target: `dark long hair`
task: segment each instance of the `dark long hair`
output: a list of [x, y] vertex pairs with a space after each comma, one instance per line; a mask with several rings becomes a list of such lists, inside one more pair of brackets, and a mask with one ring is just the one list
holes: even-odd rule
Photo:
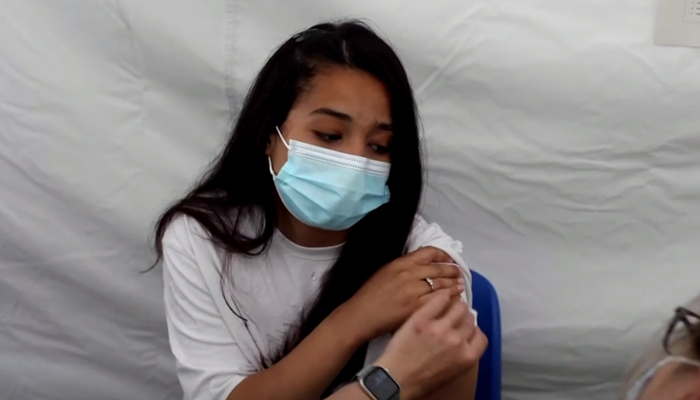
[[[388, 181], [391, 197], [389, 202], [371, 213], [350, 229], [348, 239], [335, 263], [325, 276], [319, 294], [300, 317], [299, 323], [290, 328], [282, 349], [276, 354], [266, 356], [273, 364], [285, 356], [335, 309], [351, 297], [380, 267], [402, 255], [420, 202], [423, 184], [420, 135], [414, 96], [405, 70], [393, 49], [366, 25], [356, 21], [318, 24], [290, 38], [273, 53], [258, 75], [247, 96], [228, 143], [221, 155], [194, 189], [168, 209], [160, 218], [155, 229], [155, 246], [159, 262], [163, 255], [162, 238], [169, 224], [177, 215], [186, 215], [198, 221], [210, 235], [214, 244], [229, 254], [259, 255], [267, 249], [273, 235], [277, 217], [274, 184], [268, 168], [266, 149], [270, 136], [285, 121], [290, 110], [319, 70], [329, 67], [346, 67], [364, 71], [383, 82], [390, 97], [391, 116], [394, 135], [390, 144], [391, 170]], [[344, 379], [358, 371], [355, 362], [338, 376]], [[222, 281], [231, 276], [231, 262], [225, 262]], [[242, 230], [242, 224], [254, 221], [253, 235]], [[363, 355], [359, 353], [353, 359], [356, 363]]]

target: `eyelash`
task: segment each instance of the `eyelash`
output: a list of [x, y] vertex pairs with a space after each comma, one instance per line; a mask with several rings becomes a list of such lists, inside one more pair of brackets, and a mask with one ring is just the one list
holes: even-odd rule
[[389, 153], [389, 149], [388, 147], [374, 144], [370, 145], [370, 146], [373, 150], [379, 154], [385, 154]]
[[313, 132], [322, 140], [328, 142], [333, 142], [341, 139], [342, 137], [341, 135], [337, 134], [330, 134], [317, 131]]
[[[316, 131], [313, 132], [323, 141], [328, 142], [335, 142], [342, 139], [342, 135], [338, 134], [332, 134]], [[387, 154], [389, 151], [389, 147], [376, 144], [370, 144], [370, 148], [375, 152], [379, 154]]]

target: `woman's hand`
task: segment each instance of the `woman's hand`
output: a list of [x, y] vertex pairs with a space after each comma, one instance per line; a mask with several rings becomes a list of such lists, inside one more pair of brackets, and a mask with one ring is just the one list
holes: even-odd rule
[[[465, 289], [460, 268], [453, 265], [432, 263], [449, 263], [453, 261], [442, 251], [433, 247], [426, 247], [404, 256], [384, 266], [371, 277], [352, 298], [339, 308], [344, 317], [353, 320], [353, 326], [360, 328], [361, 338], [366, 341], [397, 330], [413, 312], [432, 298], [439, 291], [443, 291], [451, 298], [458, 298]], [[426, 278], [432, 279], [434, 289], [426, 282]]]
[[469, 312], [469, 307], [464, 302], [452, 300], [446, 290], [436, 292], [430, 301], [409, 318], [405, 324], [396, 332], [385, 351], [376, 364], [387, 369], [401, 387], [401, 398], [407, 400], [422, 398], [475, 366], [487, 347], [488, 340], [476, 325], [473, 314]]

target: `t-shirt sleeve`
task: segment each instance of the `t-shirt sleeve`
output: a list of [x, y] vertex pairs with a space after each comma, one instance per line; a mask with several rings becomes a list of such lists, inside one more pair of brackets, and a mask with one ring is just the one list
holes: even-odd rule
[[425, 219], [417, 215], [407, 243], [407, 251], [412, 252], [420, 248], [432, 246], [443, 251], [452, 258], [457, 265], [462, 269], [465, 282], [466, 289], [462, 297], [468, 304], [472, 304], [471, 274], [469, 268], [462, 257], [462, 243], [452, 238], [448, 235], [435, 223], [428, 223]]
[[[465, 291], [462, 295], [462, 299], [471, 306], [472, 302], [471, 274], [467, 265], [461, 256], [462, 252], [462, 246], [461, 242], [455, 240], [445, 233], [437, 224], [429, 223], [419, 216], [417, 216], [407, 242], [407, 251], [412, 252], [424, 247], [431, 246], [442, 250], [452, 258], [457, 265], [462, 269], [466, 287]], [[391, 339], [392, 335], [389, 334], [373, 339], [369, 344], [366, 360], [366, 366], [374, 363], [383, 353]], [[472, 309], [471, 312], [476, 317], [476, 311]]]
[[164, 239], [163, 271], [164, 283], [164, 301], [170, 346], [176, 360], [178, 377], [184, 392], [184, 400], [225, 400], [237, 384], [256, 371], [247, 361], [227, 327], [216, 306], [199, 267], [196, 263], [188, 236], [187, 225], [181, 218], [171, 223]]

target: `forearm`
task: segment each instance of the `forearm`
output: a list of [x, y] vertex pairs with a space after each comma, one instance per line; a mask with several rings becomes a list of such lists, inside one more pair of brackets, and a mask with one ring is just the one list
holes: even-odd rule
[[226, 400], [277, 400], [281, 399], [290, 400], [305, 400], [320, 399], [322, 394], [362, 344], [363, 340], [359, 334], [355, 334], [353, 328], [336, 312], [328, 317], [287, 356], [271, 367], [247, 378], [238, 385]]
[[476, 388], [478, 377], [478, 365], [449, 382], [438, 390], [429, 395], [425, 400], [472, 400], [475, 398]]
[[361, 388], [358, 383], [354, 383], [346, 386], [326, 399], [324, 400], [370, 400], [370, 398]]

